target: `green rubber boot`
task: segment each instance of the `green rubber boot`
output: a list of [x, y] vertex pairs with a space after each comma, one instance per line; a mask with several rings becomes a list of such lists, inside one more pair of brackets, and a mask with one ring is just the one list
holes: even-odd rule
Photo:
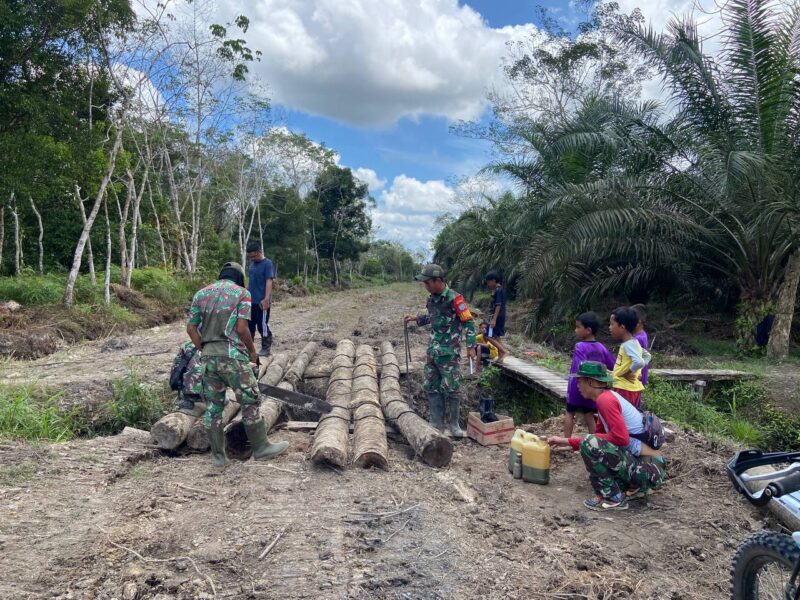
[[437, 392], [429, 392], [427, 396], [429, 404], [429, 422], [431, 426], [440, 431], [443, 429], [444, 413], [444, 398], [442, 394]]
[[252, 424], [244, 424], [245, 431], [253, 450], [253, 458], [257, 460], [272, 458], [286, 451], [288, 447], [288, 442], [270, 443], [267, 437], [266, 428], [263, 419], [263, 418]]
[[465, 436], [465, 432], [461, 428], [459, 423], [461, 398], [460, 395], [455, 395], [448, 398], [449, 422], [449, 430], [453, 438], [462, 438]]
[[225, 434], [223, 428], [216, 428], [212, 426], [208, 430], [211, 452], [213, 466], [219, 468], [225, 468], [230, 462], [226, 454], [225, 445]]

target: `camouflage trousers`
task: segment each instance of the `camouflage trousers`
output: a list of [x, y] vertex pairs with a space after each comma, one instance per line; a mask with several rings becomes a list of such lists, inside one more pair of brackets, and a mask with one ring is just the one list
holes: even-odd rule
[[260, 419], [260, 397], [258, 392], [256, 375], [248, 362], [221, 356], [203, 356], [201, 364], [203, 369], [202, 386], [202, 396], [206, 403], [206, 411], [204, 417], [204, 423], [207, 428], [213, 427], [218, 428], [223, 426], [222, 417], [225, 401], [225, 393], [227, 388], [233, 389], [236, 394], [240, 398], [243, 423], [249, 425], [256, 422]]
[[588, 435], [580, 445], [580, 452], [586, 466], [593, 489], [598, 496], [609, 499], [630, 489], [640, 489], [644, 492], [659, 487], [666, 479], [666, 468], [663, 458], [649, 457], [638, 457], [632, 454], [627, 447], [620, 447], [594, 435]]
[[422, 388], [429, 393], [440, 393], [446, 396], [452, 395], [459, 391], [461, 380], [461, 375], [458, 355], [453, 356], [433, 357], [428, 353], [426, 363], [424, 369], [425, 380]]

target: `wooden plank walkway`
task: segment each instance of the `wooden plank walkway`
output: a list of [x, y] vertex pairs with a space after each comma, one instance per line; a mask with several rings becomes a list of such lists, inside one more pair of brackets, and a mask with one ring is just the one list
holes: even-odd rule
[[[559, 399], [566, 399], [568, 380], [567, 376], [552, 370], [509, 355], [503, 362], [497, 365], [502, 370], [504, 374], [525, 384], [543, 394]], [[686, 382], [692, 383], [699, 380], [706, 381], [730, 381], [755, 377], [750, 373], [732, 370], [702, 369], [651, 369], [649, 373], [671, 381]]]

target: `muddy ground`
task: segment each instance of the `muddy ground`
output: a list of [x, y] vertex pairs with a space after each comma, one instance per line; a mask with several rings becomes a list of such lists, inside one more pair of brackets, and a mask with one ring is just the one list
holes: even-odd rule
[[[555, 453], [548, 487], [514, 481], [506, 470], [507, 449], [459, 442], [449, 469], [436, 470], [415, 460], [408, 445], [391, 440], [389, 471], [318, 468], [305, 461], [313, 437], [306, 433], [277, 431], [271, 437], [290, 442], [290, 452], [269, 463], [237, 463], [221, 473], [212, 469], [208, 455], [167, 456], [155, 451], [136, 433], [60, 444], [36, 444], [2, 441], [0, 449], [0, 598], [139, 599], [180, 600], [211, 598], [283, 599], [288, 598], [499, 598], [716, 600], [727, 597], [728, 564], [736, 546], [753, 531], [774, 524], [735, 495], [722, 468], [734, 449], [713, 445], [695, 434], [681, 431], [666, 449], [670, 478], [663, 488], [625, 512], [602, 514], [585, 510], [581, 502], [592, 493], [579, 455]], [[296, 350], [311, 338], [330, 345], [343, 337], [374, 345], [387, 338], [402, 347], [401, 315], [421, 308], [424, 294], [411, 285], [284, 300], [272, 313], [277, 350]], [[178, 323], [110, 340], [86, 343], [40, 360], [6, 365], [2, 381], [15, 384], [36, 378], [50, 387], [100, 391], [107, 381], [123, 374], [132, 361], [150, 381], [166, 379], [174, 347], [185, 337]], [[414, 361], [422, 360], [425, 335], [413, 333]], [[537, 433], [558, 431], [557, 420], [530, 426]], [[330, 351], [326, 349], [315, 362], [324, 362]]]

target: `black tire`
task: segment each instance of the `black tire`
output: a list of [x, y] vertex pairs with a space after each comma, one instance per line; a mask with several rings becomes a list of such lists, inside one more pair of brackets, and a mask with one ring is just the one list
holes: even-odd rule
[[[731, 600], [784, 600], [783, 588], [789, 581], [793, 569], [800, 559], [800, 551], [791, 536], [768, 532], [760, 532], [753, 535], [740, 545], [733, 559], [731, 569]], [[764, 589], [768, 584], [771, 589]]]

